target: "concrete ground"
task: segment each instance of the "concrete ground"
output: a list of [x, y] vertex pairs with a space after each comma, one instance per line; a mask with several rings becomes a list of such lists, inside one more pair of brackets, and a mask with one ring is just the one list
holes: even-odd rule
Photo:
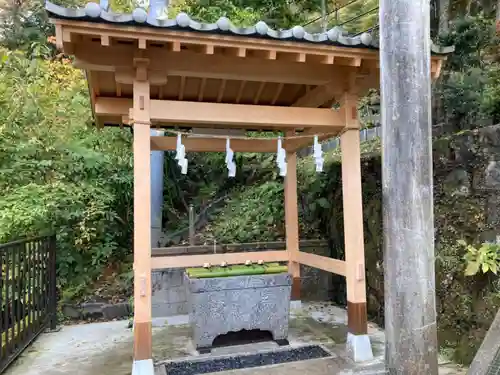
[[[113, 375], [127, 375], [131, 373], [133, 337], [132, 330], [127, 328], [128, 321], [113, 322], [66, 326], [59, 332], [42, 334], [32, 346], [7, 370], [6, 375], [94, 375], [98, 374]], [[290, 375], [363, 374], [383, 374], [384, 332], [374, 324], [370, 324], [369, 331], [375, 358], [371, 361], [361, 364], [354, 364], [346, 359], [345, 350], [346, 326], [346, 311], [327, 303], [306, 303], [291, 315], [289, 337], [290, 345], [295, 347], [315, 343], [320, 344], [332, 353], [331, 357], [292, 363], [224, 372], [228, 375]], [[153, 337], [153, 356], [157, 364], [167, 360], [194, 357], [200, 357], [191, 344], [186, 316], [154, 320]], [[231, 347], [219, 348], [204, 356], [213, 356], [271, 350], [277, 347], [275, 343], [269, 342]], [[464, 370], [450, 363], [441, 363], [440, 374], [465, 374]], [[161, 365], [157, 370], [158, 375], [164, 375]]]

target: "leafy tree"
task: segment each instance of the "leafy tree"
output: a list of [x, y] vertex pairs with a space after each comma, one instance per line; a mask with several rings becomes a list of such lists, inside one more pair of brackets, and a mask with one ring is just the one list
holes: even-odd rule
[[28, 60], [22, 53], [2, 51], [0, 70], [0, 176], [0, 243], [23, 237], [56, 231], [58, 242], [58, 280], [62, 287], [70, 283], [83, 283], [91, 279], [107, 263], [116, 259], [123, 259], [131, 252], [132, 198], [132, 161], [130, 149], [130, 134], [119, 129], [98, 131], [92, 126], [89, 99], [83, 75], [66, 61], [43, 61], [38, 59]]
[[492, 20], [480, 15], [476, 16], [457, 19], [451, 25], [449, 34], [441, 35], [440, 43], [444, 45], [455, 45], [455, 51], [448, 59], [444, 72], [434, 91], [434, 97], [437, 110], [435, 117], [436, 122], [445, 124], [446, 131], [450, 132], [477, 127], [482, 123], [489, 123], [499, 118], [499, 102], [498, 89], [499, 71], [495, 56], [499, 39], [496, 35]]

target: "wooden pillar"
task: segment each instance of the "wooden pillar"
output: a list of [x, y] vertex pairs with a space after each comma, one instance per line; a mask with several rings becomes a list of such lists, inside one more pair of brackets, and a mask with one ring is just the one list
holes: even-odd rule
[[345, 93], [343, 99], [343, 104], [346, 109], [346, 123], [350, 129], [345, 131], [341, 136], [342, 178], [344, 229], [347, 295], [348, 325], [348, 332], [354, 335], [367, 335], [367, 320], [365, 274], [364, 243], [362, 197], [360, 154], [360, 145], [359, 126], [356, 112], [357, 96]]
[[[299, 235], [298, 212], [297, 187], [297, 156], [296, 152], [287, 152], [287, 174], [285, 177], [284, 191], [285, 209], [286, 244], [286, 247], [289, 254], [289, 271], [293, 277], [292, 292], [291, 300], [300, 300], [300, 291], [301, 287], [300, 274], [300, 263], [293, 261], [299, 253]], [[293, 136], [296, 132], [287, 132], [287, 136]]]
[[381, 41], [380, 50], [382, 121], [382, 162], [384, 245], [386, 362], [388, 372], [392, 374], [416, 375], [423, 374], [438, 375], [438, 356], [435, 297], [434, 233], [431, 130], [430, 11], [429, 0], [380, 0], [380, 19]]
[[134, 362], [139, 361], [152, 360], [151, 299], [151, 212], [150, 139], [150, 115], [149, 111], [150, 93], [150, 87], [147, 74], [147, 61], [138, 60], [136, 64], [136, 75], [133, 85], [133, 117], [134, 123], [133, 127], [134, 177], [134, 354]]

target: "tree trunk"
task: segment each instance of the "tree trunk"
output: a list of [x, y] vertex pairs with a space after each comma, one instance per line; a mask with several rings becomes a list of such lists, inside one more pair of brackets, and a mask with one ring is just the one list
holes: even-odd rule
[[496, 17], [497, 33], [500, 33], [500, 0], [497, 1], [496, 10]]
[[385, 325], [386, 347], [386, 368], [390, 375], [438, 375], [438, 353], [435, 296], [435, 276], [431, 125], [430, 26], [430, 0], [380, 0], [380, 49], [382, 124], [382, 181], [383, 203]]
[[322, 16], [321, 25], [322, 32], [326, 32], [327, 30], [327, 23], [328, 25], [327, 18], [327, 11], [326, 0], [322, 0], [321, 3], [321, 12]]
[[466, 16], [470, 16], [471, 14], [472, 0], [467, 0], [466, 3], [465, 14]]
[[449, 33], [449, 25], [450, 9], [449, 11], [450, 5], [450, 0], [437, 0], [439, 7], [439, 13], [438, 20], [439, 18], [438, 29], [438, 35], [445, 34]]

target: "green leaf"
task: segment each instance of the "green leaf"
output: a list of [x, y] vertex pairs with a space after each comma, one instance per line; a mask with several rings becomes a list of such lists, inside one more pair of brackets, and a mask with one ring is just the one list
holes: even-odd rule
[[489, 267], [488, 263], [483, 263], [482, 266], [482, 271], [483, 273], [487, 273], [489, 271]]
[[323, 197], [319, 199], [318, 198], [317, 202], [319, 206], [326, 209], [330, 207], [330, 204], [326, 198]]
[[498, 270], [497, 265], [497, 263], [492, 262], [494, 263], [490, 264], [490, 268], [491, 272], [492, 272], [496, 275]]
[[465, 271], [465, 275], [467, 276], [471, 276], [476, 275], [479, 270], [479, 266], [480, 266], [478, 262], [469, 262]]

